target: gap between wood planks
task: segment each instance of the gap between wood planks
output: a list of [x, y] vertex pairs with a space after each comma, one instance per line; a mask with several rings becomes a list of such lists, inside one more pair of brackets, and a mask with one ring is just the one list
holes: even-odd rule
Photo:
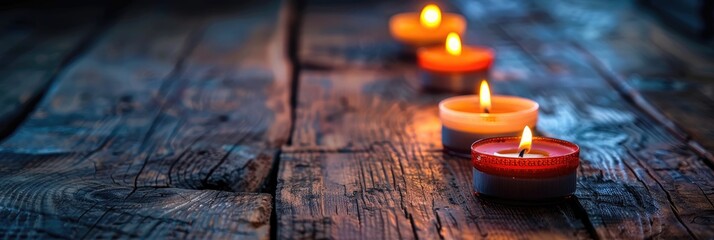
[[[285, 21], [287, 32], [287, 45], [286, 52], [288, 59], [288, 67], [291, 71], [289, 79], [290, 83], [289, 99], [290, 115], [290, 123], [288, 137], [285, 146], [292, 146], [292, 140], [295, 127], [296, 113], [298, 102], [299, 83], [301, 68], [298, 53], [300, 33], [302, 26], [304, 11], [306, 4], [306, 0], [286, 0], [282, 3], [285, 4], [282, 15], [287, 20]], [[262, 193], [269, 193], [272, 197], [272, 208], [270, 218], [270, 230], [269, 235], [270, 239], [277, 239], [278, 235], [277, 207], [277, 183], [283, 149], [281, 146], [274, 155], [271, 170], [267, 177]]]
[[[118, 18], [124, 11], [129, 4], [129, 1], [110, 1], [107, 5], [97, 24], [92, 29], [89, 34], [79, 41], [73, 49], [64, 57], [59, 65], [48, 77], [49, 79], [45, 85], [41, 86], [37, 93], [28, 100], [21, 108], [17, 116], [9, 120], [6, 127], [0, 129], [0, 143], [8, 137], [19, 127], [36, 108], [41, 99], [43, 99], [46, 94], [56, 81], [60, 73], [68, 66], [78, 59], [94, 46], [105, 31], [111, 28], [116, 22]], [[13, 49], [9, 51], [13, 54], [6, 55], [3, 60], [11, 58], [30, 49], [27, 47], [19, 46], [23, 49]]]

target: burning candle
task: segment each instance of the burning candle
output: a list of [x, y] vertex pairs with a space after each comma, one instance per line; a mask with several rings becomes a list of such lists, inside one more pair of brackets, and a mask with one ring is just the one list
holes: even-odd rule
[[579, 164], [579, 147], [575, 144], [562, 140], [543, 137], [532, 137], [530, 129], [525, 127], [521, 138], [517, 137], [500, 137], [484, 139], [474, 142], [471, 147], [472, 160], [474, 168], [473, 173], [474, 190], [477, 195], [484, 198], [502, 200], [517, 203], [539, 203], [557, 201], [571, 196], [576, 191], [576, 170]]
[[459, 34], [452, 32], [447, 35], [444, 46], [424, 48], [417, 50], [417, 58], [418, 64], [424, 71], [424, 77], [421, 79], [423, 88], [434, 90], [457, 92], [469, 92], [474, 89], [479, 79], [487, 78], [495, 55], [491, 49], [471, 46], [463, 46]]
[[417, 47], [438, 44], [443, 42], [448, 33], [452, 32], [463, 33], [466, 28], [466, 21], [461, 15], [450, 13], [442, 13], [438, 6], [434, 4], [429, 4], [422, 9], [421, 13], [403, 13], [392, 16], [389, 23], [391, 35], [397, 40], [407, 45]]
[[487, 81], [482, 81], [480, 86], [479, 95], [467, 95], [448, 98], [439, 103], [439, 113], [442, 124], [442, 143], [445, 150], [459, 155], [468, 156], [471, 152], [470, 146], [474, 141], [485, 138], [501, 136], [511, 136], [518, 135], [524, 126], [535, 127], [537, 121], [539, 104], [528, 99], [510, 96], [491, 96]]

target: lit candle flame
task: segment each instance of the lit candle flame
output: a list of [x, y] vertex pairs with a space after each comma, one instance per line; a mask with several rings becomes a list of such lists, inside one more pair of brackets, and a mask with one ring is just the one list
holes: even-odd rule
[[462, 50], [462, 46], [460, 38], [458, 34], [454, 32], [452, 32], [448, 34], [445, 42], [445, 46], [446, 50], [450, 55], [457, 56], [461, 55]]
[[486, 80], [482, 80], [481, 85], [480, 83], [479, 97], [479, 101], [481, 109], [486, 113], [490, 113], [491, 107], [491, 98], [490, 93], [489, 86]]
[[420, 15], [420, 21], [421, 25], [427, 28], [435, 28], [439, 26], [441, 22], [441, 11], [437, 5], [433, 4], [429, 4], [423, 8]]
[[522, 134], [518, 149], [518, 152], [525, 151], [524, 153], [528, 153], [531, 149], [532, 143], [532, 133], [529, 127], [525, 125], [525, 127]]

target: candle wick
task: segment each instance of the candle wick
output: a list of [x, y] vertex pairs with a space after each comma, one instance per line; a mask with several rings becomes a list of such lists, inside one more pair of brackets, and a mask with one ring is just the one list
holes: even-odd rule
[[521, 158], [524, 156], [526, 149], [523, 149], [520, 151], [518, 156]]
[[484, 113], [490, 113], [490, 110], [488, 108], [484, 108], [483, 112], [484, 110]]

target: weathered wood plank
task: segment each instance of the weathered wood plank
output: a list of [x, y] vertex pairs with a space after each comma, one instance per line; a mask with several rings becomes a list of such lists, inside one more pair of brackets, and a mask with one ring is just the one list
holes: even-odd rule
[[541, 104], [539, 131], [547, 135], [573, 141], [580, 145], [582, 162], [580, 170], [577, 196], [599, 235], [606, 238], [642, 237], [687, 238], [691, 235], [704, 238], [713, 234], [708, 224], [695, 223], [698, 218], [706, 218], [713, 207], [710, 200], [713, 195], [711, 182], [714, 177], [710, 169], [699, 160], [696, 155], [681, 142], [636, 109], [624, 103], [616, 92], [606, 93], [598, 89], [581, 88], [576, 93], [570, 88], [530, 87], [527, 91], [517, 90], [523, 95], [534, 99]]
[[440, 152], [400, 151], [398, 146], [387, 143], [373, 145], [369, 150], [351, 153], [286, 153], [282, 156], [276, 196], [276, 212], [278, 220], [278, 239], [332, 238], [337, 239], [440, 239], [511, 238], [553, 239], [574, 239], [589, 238], [588, 232], [567, 203], [552, 206], [536, 207], [512, 207], [481, 201], [473, 195], [471, 180], [472, 167], [469, 160], [447, 156]]
[[[21, 169], [10, 169], [16, 162], [6, 154], [1, 154], [1, 161], [4, 166], [0, 170], [0, 181], [3, 187], [0, 191], [0, 237], [5, 238], [75, 239], [88, 238], [223, 238], [268, 239], [270, 226], [269, 222], [271, 211], [271, 196], [267, 194], [247, 193], [235, 193], [206, 190], [201, 191], [172, 188], [132, 187], [95, 180], [92, 175], [94, 169], [91, 164], [77, 163], [76, 169], [67, 171], [64, 164], [68, 161], [48, 161], [47, 156], [29, 155], [22, 159], [33, 158], [38, 161], [27, 162]], [[58, 154], [49, 158], [68, 158], [77, 157], [70, 154]], [[86, 173], [83, 177], [77, 172]]]
[[286, 140], [289, 133], [288, 80], [283, 48], [285, 43], [280, 0], [256, 5], [226, 4], [219, 10], [209, 6], [178, 5], [164, 10], [137, 8], [131, 10], [86, 56], [66, 70], [40, 106], [13, 136], [0, 146], [4, 152], [36, 154], [41, 153], [92, 153], [83, 160], [97, 165], [97, 178], [110, 179], [118, 184], [137, 187], [172, 187], [245, 191], [256, 191], [260, 189], [270, 171], [278, 147]]
[[29, 112], [45, 91], [56, 74], [67, 63], [89, 42], [96, 37], [97, 29], [105, 20], [102, 15], [106, 10], [106, 6], [99, 5], [93, 6], [89, 5], [83, 8], [64, 9], [60, 11], [55, 8], [41, 9], [23, 9], [7, 10], [3, 12], [3, 20], [0, 30], [0, 93], [0, 137], [4, 137], [9, 134], [25, 114]]
[[9, 238], [235, 238], [269, 239], [272, 200], [269, 194], [220, 192], [206, 189], [258, 191], [269, 173], [278, 147], [287, 140], [289, 121], [287, 64], [283, 55], [285, 43], [282, 1], [272, 1], [251, 6], [231, 4], [221, 5], [221, 9], [194, 3], [183, 3], [167, 7], [163, 5], [134, 6], [83, 57], [64, 70], [38, 108], [14, 135], [0, 145], [0, 194], [0, 237]]
[[291, 147], [299, 149], [363, 150], [368, 149], [373, 145], [391, 143], [398, 147], [424, 151], [441, 150], [440, 129], [437, 105], [439, 100], [449, 95], [421, 95], [415, 85], [417, 76], [408, 70], [396, 71], [363, 70], [343, 70], [323, 72], [319, 71], [303, 71], [300, 78], [299, 95], [295, 129]]
[[[663, 117], [666, 125], [670, 125], [671, 131], [685, 139], [693, 139], [704, 146], [710, 152], [714, 152], [714, 127], [708, 123], [714, 120], [714, 116], [710, 114], [714, 108], [714, 83], [710, 83], [714, 75], [714, 60], [711, 47], [691, 40], [672, 31], [641, 10], [641, 5], [626, 2], [606, 2], [591, 4], [576, 2], [570, 5], [570, 9], [578, 9], [570, 12], [554, 10], [550, 7], [540, 6], [544, 11], [550, 11], [555, 21], [546, 24], [568, 28], [562, 34], [564, 38], [572, 39], [593, 57], [594, 66], [612, 76], [609, 80], [616, 81], [615, 85], [620, 87], [620, 91], [631, 98], [642, 108], [654, 107], [655, 113], [649, 113]], [[640, 96], [647, 102], [638, 102]], [[632, 93], [629, 88], [633, 88], [638, 92]]]
[[[393, 11], [397, 9], [380, 7], [376, 8], [371, 11], [361, 11], [362, 7], [345, 4], [321, 4], [308, 0], [304, 10], [302, 28], [300, 33], [298, 55], [301, 65], [316, 68], [350, 67], [356, 65], [368, 66], [394, 60], [401, 48], [397, 43], [387, 44], [382, 44], [389, 39], [388, 18], [389, 14], [383, 11]], [[352, 58], [344, 58], [343, 54], [350, 54]], [[353, 11], [349, 9], [361, 9]], [[376, 11], [380, 14], [372, 14]], [[340, 19], [340, 21], [333, 20]]]
[[650, 103], [657, 107], [669, 120], [674, 121], [677, 125], [676, 130], [684, 130], [681, 133], [690, 137], [698, 143], [703, 145], [709, 153], [714, 153], [714, 128], [711, 123], [714, 121], [714, 98], [708, 94], [714, 93], [714, 84], [693, 80], [684, 80], [680, 78], [647, 78], [637, 82], [635, 86]]

